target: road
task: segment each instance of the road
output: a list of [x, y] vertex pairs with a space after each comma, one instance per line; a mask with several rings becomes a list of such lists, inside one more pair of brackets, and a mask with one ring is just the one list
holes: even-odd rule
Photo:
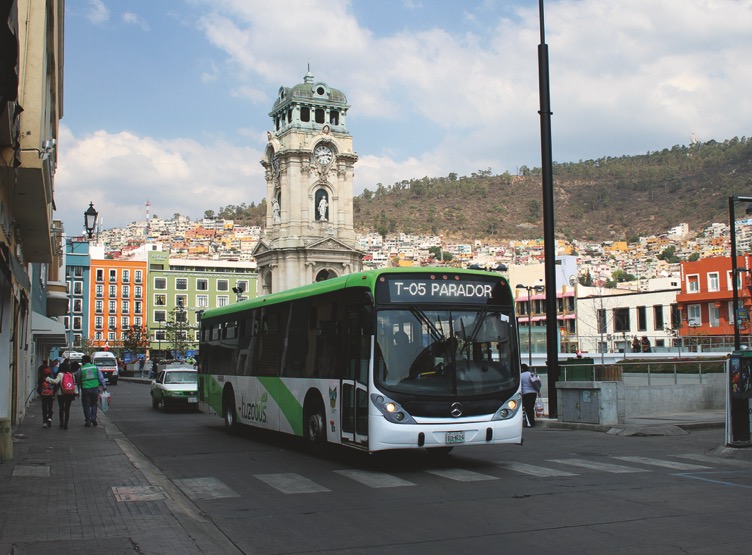
[[244, 553], [431, 553], [496, 553], [513, 550], [519, 553], [749, 553], [752, 540], [752, 460], [720, 458], [712, 452], [724, 442], [722, 429], [665, 437], [624, 437], [595, 432], [538, 428], [525, 431], [525, 445], [458, 449], [443, 459], [419, 451], [368, 456], [336, 448], [321, 459], [308, 454], [296, 439], [252, 431], [236, 436], [227, 435], [220, 417], [192, 412], [163, 412], [151, 408], [147, 385], [121, 381], [113, 390], [114, 403], [107, 415], [144, 457], [153, 463]]

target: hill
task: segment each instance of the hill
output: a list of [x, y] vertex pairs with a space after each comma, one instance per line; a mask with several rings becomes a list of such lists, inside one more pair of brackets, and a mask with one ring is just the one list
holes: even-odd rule
[[[640, 236], [660, 234], [685, 221], [694, 232], [712, 223], [728, 221], [728, 197], [733, 195], [752, 196], [752, 141], [742, 137], [719, 142], [714, 141], [670, 148], [637, 156], [608, 157], [572, 163], [554, 163], [555, 226], [557, 238], [598, 241], [609, 240], [635, 240]], [[492, 175], [491, 170], [480, 170], [467, 176], [426, 177], [401, 181], [387, 186], [379, 184], [354, 198], [354, 224], [357, 232], [443, 234], [445, 238], [461, 240], [479, 239], [491, 242], [507, 239], [539, 238], [543, 236], [542, 180], [540, 168], [527, 168], [522, 166], [518, 175]], [[265, 201], [257, 206], [223, 208], [217, 215], [245, 223], [261, 224], [265, 210]]]

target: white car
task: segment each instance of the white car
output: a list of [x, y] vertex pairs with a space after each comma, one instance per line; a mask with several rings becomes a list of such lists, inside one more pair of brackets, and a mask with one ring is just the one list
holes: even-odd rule
[[198, 372], [192, 367], [182, 366], [184, 367], [169, 367], [160, 371], [151, 384], [150, 394], [153, 408], [187, 408], [198, 409], [198, 385], [197, 378]]

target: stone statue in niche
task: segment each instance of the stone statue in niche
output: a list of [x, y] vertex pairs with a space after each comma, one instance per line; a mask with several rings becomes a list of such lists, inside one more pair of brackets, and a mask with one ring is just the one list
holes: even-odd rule
[[326, 196], [322, 196], [319, 202], [318, 206], [318, 210], [319, 220], [324, 222], [328, 220], [327, 216], [328, 206], [328, 202]]

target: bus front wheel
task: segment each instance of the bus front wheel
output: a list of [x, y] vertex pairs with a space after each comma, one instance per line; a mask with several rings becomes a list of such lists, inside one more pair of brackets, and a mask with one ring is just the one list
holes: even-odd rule
[[313, 400], [306, 406], [305, 417], [305, 440], [310, 450], [317, 455], [323, 454], [327, 444], [326, 433], [326, 419], [324, 407], [319, 400]]

